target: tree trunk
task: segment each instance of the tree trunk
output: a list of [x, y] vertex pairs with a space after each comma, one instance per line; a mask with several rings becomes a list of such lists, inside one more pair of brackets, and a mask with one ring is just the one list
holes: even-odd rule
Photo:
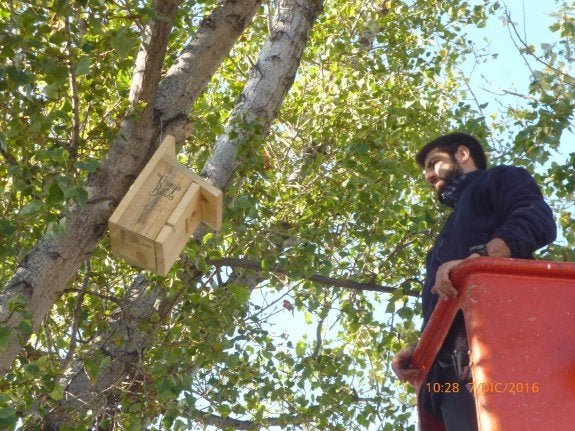
[[[0, 324], [11, 332], [10, 340], [0, 354], [0, 373], [4, 374], [30, 337], [29, 329], [36, 330], [81, 264], [93, 251], [98, 241], [107, 228], [107, 221], [114, 208], [124, 195], [157, 146], [161, 133], [172, 133], [182, 142], [187, 124], [187, 116], [163, 117], [158, 119], [155, 110], [171, 112], [169, 108], [158, 104], [154, 107], [154, 90], [158, 85], [162, 62], [155, 57], [163, 56], [175, 15], [177, 0], [163, 2], [172, 8], [161, 8], [164, 19], [157, 22], [148, 45], [157, 51], [148, 53], [143, 70], [136, 69], [137, 80], [143, 83], [141, 89], [132, 89], [133, 102], [146, 107], [136, 120], [125, 120], [117, 138], [111, 147], [100, 168], [88, 181], [89, 199], [87, 205], [73, 207], [63, 222], [65, 226], [65, 233], [55, 236], [45, 235], [38, 244], [24, 259], [14, 276], [0, 295]], [[227, 0], [218, 6], [210, 17], [201, 25], [194, 43], [184, 54], [187, 58], [194, 58], [198, 65], [197, 69], [189, 67], [185, 70], [191, 77], [178, 87], [179, 94], [173, 92], [173, 98], [156, 98], [169, 105], [179, 100], [187, 100], [180, 108], [187, 113], [211, 76], [207, 74], [215, 71], [255, 13], [260, 0]], [[207, 51], [211, 54], [200, 57], [196, 52], [202, 53]]]
[[[284, 97], [293, 82], [312, 24], [323, 5], [323, 1], [303, 0], [283, 1], [278, 2], [278, 12], [270, 35], [255, 65], [251, 70], [249, 80], [226, 126], [225, 133], [218, 138], [212, 155], [206, 164], [202, 173], [218, 187], [225, 188], [229, 184], [234, 168], [236, 150], [239, 144], [250, 140], [255, 130], [265, 136], [282, 103]], [[234, 129], [238, 136], [232, 139], [230, 134]]]
[[[322, 0], [284, 0], [279, 5], [278, 12], [272, 25], [272, 33], [263, 48], [226, 127], [226, 133], [218, 138], [214, 155], [206, 165], [203, 173], [208, 173], [211, 181], [221, 187], [230, 182], [234, 169], [235, 150], [239, 140], [254, 137], [252, 128], [247, 131], [241, 127], [246, 119], [261, 125], [257, 132], [264, 136], [269, 129], [294, 78], [313, 24], [322, 6]], [[100, 336], [92, 345], [92, 352], [105, 352], [109, 357], [109, 366], [102, 369], [95, 380], [89, 379], [82, 358], [76, 358], [65, 374], [61, 382], [65, 395], [46, 424], [45, 429], [53, 431], [64, 424], [73, 425], [67, 412], [74, 412], [84, 418], [88, 411], [106, 412], [106, 403], [116, 398], [112, 396], [121, 384], [126, 382], [138, 367], [143, 354], [161, 323], [170, 313], [179, 298], [168, 297], [162, 286], [146, 290], [148, 284], [141, 275], [131, 287], [132, 293], [116, 315], [117, 319], [110, 324], [110, 331]], [[182, 293], [198, 281], [202, 274], [194, 269], [189, 269], [184, 276]], [[148, 322], [150, 317], [156, 311], [160, 316], [160, 322], [154, 325]], [[171, 91], [172, 86], [161, 85], [159, 92]], [[189, 62], [186, 69], [189, 73], [195, 69]], [[182, 265], [192, 266], [183, 256]], [[158, 94], [158, 100], [168, 100], [163, 94]], [[178, 82], [189, 79], [180, 74]], [[233, 129], [236, 137], [232, 139], [229, 134]], [[182, 71], [181, 67], [175, 66], [172, 70]], [[142, 327], [148, 328], [143, 333]]]

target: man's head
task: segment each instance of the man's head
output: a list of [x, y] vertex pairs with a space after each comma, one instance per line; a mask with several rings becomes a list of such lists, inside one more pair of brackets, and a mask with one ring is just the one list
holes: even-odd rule
[[441, 194], [445, 187], [463, 174], [479, 169], [486, 169], [486, 158], [484, 150], [478, 140], [468, 134], [462, 133], [451, 133], [440, 137], [428, 143], [420, 150], [416, 156], [416, 160], [424, 169], [425, 180], [432, 184], [438, 193]]

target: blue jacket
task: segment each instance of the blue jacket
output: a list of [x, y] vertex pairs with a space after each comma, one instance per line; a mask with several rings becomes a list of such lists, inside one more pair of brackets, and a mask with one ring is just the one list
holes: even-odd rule
[[423, 327], [425, 327], [438, 300], [438, 295], [431, 293], [438, 267], [447, 261], [466, 258], [470, 255], [470, 247], [486, 243], [496, 237], [502, 239], [509, 247], [514, 258], [532, 259], [534, 251], [554, 241], [556, 237], [556, 227], [551, 210], [545, 202], [537, 184], [526, 169], [508, 166], [499, 166], [488, 170], [479, 170], [468, 173], [454, 189], [449, 203], [453, 210], [427, 256], [426, 263], [426, 279], [422, 293]]

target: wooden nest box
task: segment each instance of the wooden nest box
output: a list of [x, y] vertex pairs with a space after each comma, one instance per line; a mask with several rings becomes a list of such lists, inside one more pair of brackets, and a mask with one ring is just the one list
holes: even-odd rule
[[137, 266], [154, 272], [165, 277], [201, 221], [216, 231], [221, 228], [223, 200], [222, 192], [199, 176], [190, 171], [176, 160], [175, 138], [168, 135], [161, 143], [157, 150], [135, 181], [110, 218], [109, 227], [112, 250], [114, 254]]

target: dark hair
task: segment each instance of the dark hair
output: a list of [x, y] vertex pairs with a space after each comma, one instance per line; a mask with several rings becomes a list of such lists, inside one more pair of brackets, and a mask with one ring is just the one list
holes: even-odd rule
[[474, 137], [465, 133], [456, 132], [441, 136], [426, 144], [417, 154], [415, 159], [419, 165], [423, 167], [427, 156], [433, 149], [439, 149], [444, 151], [453, 156], [457, 151], [458, 147], [462, 145], [466, 147], [470, 150], [470, 154], [477, 168], [482, 170], [486, 169], [487, 164], [485, 152], [479, 141]]

